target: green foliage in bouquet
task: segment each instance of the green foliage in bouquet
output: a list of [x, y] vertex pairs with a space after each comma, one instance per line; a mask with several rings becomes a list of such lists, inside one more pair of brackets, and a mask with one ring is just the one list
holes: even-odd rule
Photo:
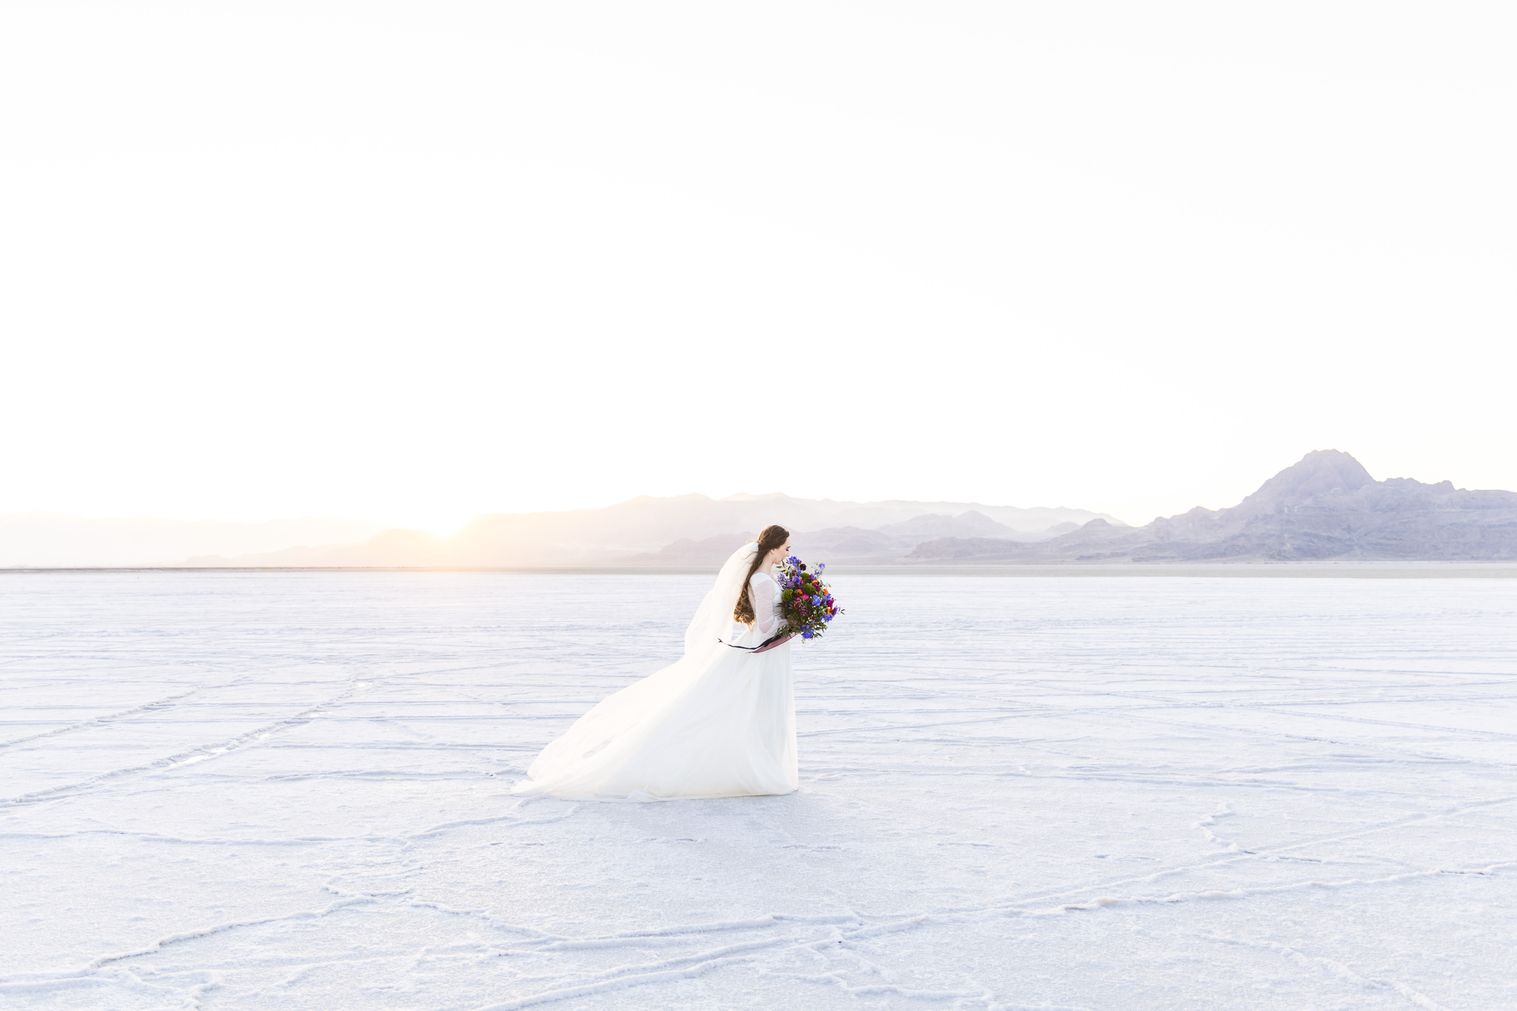
[[820, 637], [834, 618], [844, 612], [838, 605], [822, 576], [826, 564], [819, 564], [813, 572], [800, 558], [793, 555], [786, 558], [780, 568], [779, 584], [781, 588], [781, 612], [786, 622], [786, 632], [808, 640]]

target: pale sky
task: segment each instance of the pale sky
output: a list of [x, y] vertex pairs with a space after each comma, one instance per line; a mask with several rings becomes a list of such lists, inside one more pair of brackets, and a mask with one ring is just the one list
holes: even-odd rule
[[851, 499], [914, 498], [1089, 507], [1138, 523], [1199, 505], [1228, 506], [1312, 448], [1351, 451], [1373, 474], [1517, 489], [1517, 130], [1517, 23], [1509, 4], [517, 3], [92, 3], [8, 0], [0, 14], [0, 338], [4, 343], [0, 510], [247, 520], [329, 513], [444, 530], [479, 512], [602, 505], [640, 494], [764, 492]]

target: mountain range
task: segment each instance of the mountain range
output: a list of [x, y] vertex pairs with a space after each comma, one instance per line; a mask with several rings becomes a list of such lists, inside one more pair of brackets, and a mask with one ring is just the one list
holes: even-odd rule
[[925, 541], [955, 538], [1002, 542], [1032, 542], [1074, 530], [1094, 520], [1120, 525], [1116, 518], [1084, 509], [998, 506], [971, 503], [906, 501], [856, 502], [798, 498], [778, 493], [765, 495], [641, 497], [603, 508], [557, 512], [492, 514], [478, 518], [450, 537], [440, 537], [412, 530], [388, 530], [358, 543], [326, 547], [299, 547], [232, 558], [221, 556], [195, 556], [188, 564], [200, 566], [250, 565], [263, 566], [576, 567], [703, 568], [726, 558], [736, 546], [770, 523], [781, 523], [792, 531], [792, 541], [815, 557], [846, 561], [897, 562]]
[[0, 516], [0, 566], [382, 567], [707, 569], [769, 522], [787, 525], [797, 552], [820, 561], [897, 566], [971, 566], [988, 563], [1114, 563], [1327, 560], [1517, 561], [1517, 491], [1457, 489], [1447, 480], [1432, 485], [1408, 478], [1375, 479], [1349, 453], [1316, 449], [1269, 479], [1236, 505], [1216, 510], [1202, 508], [1132, 527], [1111, 516], [1077, 508], [1030, 508], [941, 501], [854, 502], [765, 495], [641, 497], [599, 509], [482, 515], [452, 536], [318, 519], [252, 524], [83, 519], [35, 514]]
[[1218, 510], [1199, 508], [1138, 527], [1118, 526], [1097, 518], [1076, 529], [1029, 545], [984, 538], [949, 536], [922, 542], [905, 557], [909, 562], [1180, 562], [1250, 560], [1428, 560], [1451, 561], [1517, 560], [1517, 491], [1457, 489], [1448, 481], [1430, 484], [1403, 477], [1376, 481], [1354, 457], [1338, 450], [1316, 450], [1269, 479], [1235, 506]]
[[[1077, 509], [1029, 509], [968, 503], [899, 501], [864, 503], [801, 499], [779, 494], [712, 499], [701, 495], [636, 499], [599, 510], [483, 516], [450, 539], [408, 531], [389, 531], [348, 547], [295, 549], [238, 560], [240, 564], [281, 565], [707, 568], [725, 558], [735, 545], [772, 521], [789, 527], [797, 551], [823, 561], [911, 566], [929, 564], [1343, 560], [1517, 560], [1517, 492], [1456, 489], [1448, 480], [1433, 485], [1402, 477], [1377, 481], [1353, 456], [1339, 450], [1315, 450], [1269, 479], [1235, 506], [1214, 510], [1200, 507], [1135, 528], [1110, 516]], [[195, 564], [227, 564], [223, 559], [197, 559]]]

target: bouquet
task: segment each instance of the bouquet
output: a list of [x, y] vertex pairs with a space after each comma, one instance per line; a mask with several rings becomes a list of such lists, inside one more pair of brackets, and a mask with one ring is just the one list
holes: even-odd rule
[[786, 623], [784, 633], [792, 636], [797, 634], [808, 640], [820, 637], [834, 617], [844, 612], [837, 604], [829, 588], [822, 578], [825, 564], [819, 564], [813, 572], [798, 556], [790, 555], [780, 566], [779, 584], [782, 589], [780, 611]]

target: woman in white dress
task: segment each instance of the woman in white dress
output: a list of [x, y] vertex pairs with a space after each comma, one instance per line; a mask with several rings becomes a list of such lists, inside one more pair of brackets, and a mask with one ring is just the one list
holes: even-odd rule
[[784, 794], [797, 789], [798, 777], [790, 644], [778, 611], [781, 590], [771, 571], [789, 554], [789, 534], [783, 527], [771, 525], [728, 557], [687, 629], [682, 659], [616, 692], [595, 705], [534, 759], [525, 778], [511, 789], [516, 794], [545, 794], [567, 798], [651, 800]]

